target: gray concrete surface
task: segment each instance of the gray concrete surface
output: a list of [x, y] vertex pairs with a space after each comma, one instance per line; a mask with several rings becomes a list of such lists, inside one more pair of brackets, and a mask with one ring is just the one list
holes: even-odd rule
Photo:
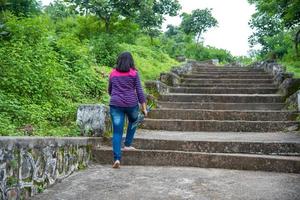
[[174, 131], [154, 130], [138, 129], [135, 138], [148, 139], [172, 140], [189, 141], [214, 141], [245, 142], [282, 142], [300, 143], [300, 133], [292, 132], [288, 133], [286, 132], [267, 132], [269, 133], [263, 132], [190, 132]]
[[251, 200], [257, 199], [264, 200], [300, 200], [300, 174], [291, 174], [233, 170], [172, 167], [154, 167], [132, 166], [121, 166], [121, 169], [112, 169], [111, 166], [93, 165], [89, 169], [75, 173], [68, 178], [48, 189], [43, 193], [32, 198], [34, 200], [116, 200], [120, 199], [129, 200], [180, 200], [184, 199], [197, 200], [219, 199], [226, 200], [244, 199]]

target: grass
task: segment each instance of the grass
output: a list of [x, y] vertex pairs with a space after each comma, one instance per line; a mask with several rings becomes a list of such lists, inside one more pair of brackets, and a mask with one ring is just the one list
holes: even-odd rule
[[130, 51], [134, 57], [135, 63], [141, 77], [142, 81], [153, 80], [157, 79], [159, 76], [161, 72], [165, 72], [169, 71], [172, 67], [178, 65], [179, 63], [173, 59], [171, 58], [166, 54], [158, 50], [151, 49], [147, 47], [135, 45], [127, 44], [121, 44], [121, 48], [127, 51]]
[[295, 73], [294, 74], [294, 78], [300, 78], [300, 61], [292, 61], [288, 62], [283, 62], [279, 63], [286, 67], [286, 71], [289, 72]]

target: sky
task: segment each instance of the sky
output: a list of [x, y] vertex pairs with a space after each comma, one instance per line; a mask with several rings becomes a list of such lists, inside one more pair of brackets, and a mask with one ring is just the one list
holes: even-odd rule
[[47, 5], [51, 2], [53, 2], [53, 0], [42, 0], [40, 1], [44, 4], [42, 5]]
[[[212, 46], [229, 50], [232, 54], [236, 56], [243, 55], [247, 55], [247, 53], [250, 48], [248, 42], [248, 38], [252, 33], [252, 31], [248, 24], [252, 14], [255, 12], [255, 7], [250, 5], [246, 0], [182, 0], [178, 0], [182, 6], [182, 12], [191, 13], [191, 11], [197, 9], [212, 8], [212, 15], [217, 19], [218, 23], [218, 27], [209, 29], [204, 35], [204, 44]], [[163, 27], [163, 30], [168, 24], [179, 25], [181, 21], [179, 17], [167, 17]]]
[[[217, 19], [218, 23], [218, 27], [212, 28], [207, 31], [203, 36], [204, 41], [204, 45], [208, 45], [228, 50], [235, 56], [246, 55], [250, 48], [248, 42], [248, 37], [251, 35], [252, 31], [248, 24], [252, 14], [255, 12], [255, 7], [250, 5], [246, 0], [182, 0], [178, 0], [182, 6], [181, 12], [191, 13], [191, 11], [197, 9], [212, 8], [212, 15]], [[166, 17], [166, 20], [163, 25], [163, 30], [165, 30], [168, 24], [179, 25], [181, 21], [180, 17]], [[42, 0], [43, 4], [45, 5], [54, 0]]]

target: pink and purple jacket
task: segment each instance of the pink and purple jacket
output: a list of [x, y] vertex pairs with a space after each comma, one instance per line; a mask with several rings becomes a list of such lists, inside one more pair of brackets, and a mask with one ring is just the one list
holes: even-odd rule
[[132, 107], [137, 106], [139, 101], [140, 104], [145, 103], [145, 98], [140, 79], [137, 71], [131, 68], [129, 72], [119, 72], [115, 69], [113, 69], [110, 75], [109, 79], [109, 83], [108, 92], [111, 97], [110, 100], [110, 105], [121, 107]]

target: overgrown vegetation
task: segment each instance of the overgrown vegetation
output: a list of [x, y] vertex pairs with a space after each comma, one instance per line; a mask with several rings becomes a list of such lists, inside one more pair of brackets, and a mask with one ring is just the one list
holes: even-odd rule
[[299, 51], [300, 33], [300, 1], [288, 0], [247, 0], [252, 4], [256, 5], [256, 12], [253, 16], [249, 24], [255, 31], [249, 39], [250, 44], [255, 45], [259, 44], [262, 47], [260, 51], [256, 52], [257, 60], [268, 59], [274, 59], [286, 66], [288, 71], [295, 73], [296, 77], [300, 77], [300, 55]]

